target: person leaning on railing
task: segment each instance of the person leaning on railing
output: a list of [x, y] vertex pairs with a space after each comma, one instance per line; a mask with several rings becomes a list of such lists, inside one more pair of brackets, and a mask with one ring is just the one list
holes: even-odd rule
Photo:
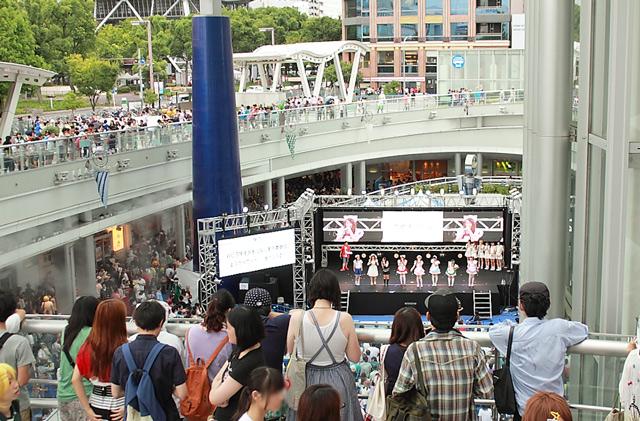
[[510, 366], [519, 414], [515, 414], [514, 420], [520, 420], [529, 399], [538, 391], [552, 392], [562, 396], [564, 391], [562, 376], [567, 348], [588, 339], [588, 327], [581, 323], [560, 319], [544, 320], [550, 305], [550, 294], [546, 284], [539, 282], [529, 282], [522, 285], [520, 289], [519, 309], [524, 313], [525, 319], [517, 326], [511, 321], [503, 322], [490, 328], [489, 332], [492, 343], [502, 355], [506, 355], [510, 330], [514, 328]]

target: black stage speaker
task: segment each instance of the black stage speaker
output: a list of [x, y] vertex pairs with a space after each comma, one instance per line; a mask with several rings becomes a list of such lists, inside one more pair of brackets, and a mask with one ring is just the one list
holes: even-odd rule
[[[251, 279], [248, 277], [244, 277], [241, 282], [240, 287], [239, 294], [239, 298], [240, 302], [244, 303], [244, 298], [248, 290], [256, 287], [262, 288], [268, 291], [274, 304], [277, 303], [277, 300], [280, 294], [279, 287], [278, 277], [274, 277], [267, 273], [265, 273], [263, 278], [258, 280], [256, 279]], [[245, 285], [248, 284], [248, 288], [243, 290], [243, 285]]]

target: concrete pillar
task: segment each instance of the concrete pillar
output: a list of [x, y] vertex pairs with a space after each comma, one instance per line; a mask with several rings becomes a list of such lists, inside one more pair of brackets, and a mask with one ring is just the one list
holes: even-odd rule
[[461, 153], [456, 153], [454, 158], [454, 162], [455, 176], [463, 175], [462, 174], [462, 158]]
[[[521, 282], [542, 281], [548, 285], [552, 297], [550, 317], [564, 317], [564, 301], [566, 281], [568, 276], [568, 260], [567, 245], [569, 197], [570, 141], [572, 69], [571, 62], [573, 44], [572, 33], [573, 3], [554, 0], [537, 0], [533, 14], [526, 14], [528, 37], [535, 38], [533, 42], [538, 48], [526, 48], [527, 77], [536, 77], [528, 80], [525, 114], [525, 134], [524, 160], [525, 172], [523, 194], [525, 204], [522, 217], [522, 235], [526, 240], [522, 243], [521, 260]], [[536, 23], [544, 19], [544, 30], [536, 30]], [[554, 92], [552, 99], [545, 93], [550, 90]], [[546, 205], [538, 206], [532, 207], [540, 202]]]
[[482, 176], [483, 157], [482, 154], [477, 154], [477, 170], [476, 175], [481, 176]]
[[176, 208], [176, 223], [175, 225], [176, 241], [178, 257], [182, 259], [186, 256], [186, 231], [185, 206], [181, 205]]
[[353, 177], [352, 175], [353, 167], [351, 163], [347, 163], [341, 170], [340, 174], [341, 180], [341, 189], [343, 194], [347, 194], [349, 189], [352, 189], [353, 183]]
[[268, 205], [270, 209], [271, 208], [273, 203], [273, 196], [272, 181], [268, 180], [264, 182], [263, 194], [264, 198], [264, 204]]
[[277, 204], [279, 208], [285, 204], [286, 196], [286, 187], [285, 178], [283, 177], [279, 177], [277, 181], [277, 193], [278, 195]]
[[355, 178], [354, 183], [355, 194], [361, 194], [362, 191], [366, 190], [366, 165], [365, 161], [360, 161], [355, 164], [354, 177]]
[[73, 251], [74, 255], [75, 277], [76, 288], [78, 296], [96, 296], [95, 282], [96, 276], [95, 251], [95, 245], [93, 237], [89, 236], [79, 240], [74, 243]]
[[[73, 253], [73, 248], [72, 244], [67, 244], [52, 250], [52, 259], [54, 264], [53, 271], [55, 282], [57, 311], [62, 314], [70, 314], [75, 300], [75, 292], [76, 288], [75, 277], [75, 271], [73, 263], [74, 258]], [[94, 283], [94, 294], [95, 292], [95, 281]]]

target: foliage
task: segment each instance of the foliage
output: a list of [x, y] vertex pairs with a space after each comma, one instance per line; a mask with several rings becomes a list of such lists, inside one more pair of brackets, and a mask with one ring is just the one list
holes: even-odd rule
[[[324, 73], [324, 78], [327, 82], [336, 83], [338, 82], [335, 66], [332, 62], [332, 64], [326, 67]], [[353, 63], [346, 63], [341, 61], [340, 63], [344, 81], [344, 83], [348, 86], [350, 79], [353, 66]], [[358, 71], [356, 79], [356, 86], [363, 82], [363, 77], [362, 72]]]
[[[31, 113], [33, 109], [42, 110], [43, 112], [54, 111], [59, 111], [68, 110], [64, 106], [63, 100], [56, 100], [50, 101], [49, 99], [45, 99], [44, 101], [40, 102], [36, 99], [19, 99], [16, 110], [16, 115], [23, 114], [27, 114]], [[84, 99], [80, 99], [83, 103], [77, 108], [82, 108], [89, 107], [90, 103]], [[53, 108], [51, 108], [51, 102], [53, 103]]]
[[130, 86], [128, 86], [124, 85], [126, 86], [121, 86], [117, 87], [117, 93], [120, 94], [130, 93], [132, 90]]
[[396, 81], [391, 81], [384, 86], [384, 93], [387, 95], [398, 95], [398, 91], [402, 86], [400, 82]]
[[44, 130], [45, 133], [52, 133], [56, 136], [58, 136], [60, 131], [60, 128], [57, 126], [46, 126]]
[[580, 40], [580, 11], [581, 9], [579, 4], [574, 4], [573, 25], [573, 37], [575, 42], [579, 42]]
[[36, 55], [36, 41], [29, 22], [27, 14], [18, 1], [14, 0], [0, 0], [0, 61], [24, 64], [40, 67], [44, 67], [44, 62], [41, 57]]
[[342, 36], [342, 24], [340, 20], [329, 17], [322, 17], [318, 18], [311, 18], [303, 22], [301, 30], [293, 32], [287, 35], [287, 43], [314, 42], [333, 41], [340, 40]]
[[154, 93], [152, 89], [146, 89], [143, 95], [143, 99], [144, 103], [148, 104], [152, 104], [158, 100], [158, 95]]
[[109, 93], [114, 86], [120, 69], [117, 65], [106, 61], [102, 61], [93, 57], [84, 59], [79, 55], [72, 55], [67, 59], [72, 80], [80, 93], [88, 97], [91, 106], [94, 111], [101, 93]]
[[65, 109], [71, 110], [73, 111], [84, 106], [85, 106], [86, 102], [77, 96], [74, 91], [70, 91], [65, 97], [61, 102], [60, 100], [61, 106]]

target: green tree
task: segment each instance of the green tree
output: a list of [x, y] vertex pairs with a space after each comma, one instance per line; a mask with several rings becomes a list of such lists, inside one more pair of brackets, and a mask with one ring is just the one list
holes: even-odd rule
[[143, 95], [143, 99], [144, 103], [149, 104], [154, 104], [158, 99], [158, 95], [155, 93], [150, 89], [146, 89]]
[[580, 5], [578, 4], [574, 4], [573, 25], [574, 42], [579, 42], [580, 40]]
[[169, 51], [171, 56], [179, 58], [185, 61], [185, 80], [189, 81], [189, 62], [192, 58], [192, 22], [191, 17], [183, 17], [173, 21], [171, 32], [172, 37], [171, 37], [169, 45]]
[[85, 105], [85, 101], [78, 97], [74, 91], [70, 91], [70, 92], [66, 94], [64, 99], [61, 102], [61, 106], [65, 109], [71, 110], [72, 112], [81, 107]]
[[[338, 80], [335, 66], [332, 62], [332, 64], [326, 67], [324, 73], [324, 79], [328, 82], [334, 83], [338, 82]], [[353, 67], [353, 63], [348, 63], [341, 61], [340, 63], [344, 81], [348, 86], [351, 76], [352, 69]], [[363, 82], [363, 75], [359, 70], [356, 77], [356, 86]]]
[[36, 40], [32, 31], [26, 12], [16, 0], [0, 0], [0, 61], [30, 65], [40, 67], [44, 66], [43, 59], [36, 54]]
[[299, 32], [292, 32], [287, 38], [287, 43], [308, 42], [313, 42], [336, 41], [341, 39], [342, 35], [342, 24], [340, 20], [328, 17], [323, 17], [319, 18], [311, 18], [303, 22], [302, 26]]
[[68, 62], [71, 79], [80, 93], [88, 98], [94, 112], [101, 93], [107, 93], [111, 91], [115, 85], [119, 71], [119, 67], [115, 64], [92, 57], [84, 59], [78, 54], [69, 56]]
[[391, 81], [385, 85], [383, 89], [385, 94], [388, 95], [398, 95], [398, 90], [403, 86], [397, 81]]

